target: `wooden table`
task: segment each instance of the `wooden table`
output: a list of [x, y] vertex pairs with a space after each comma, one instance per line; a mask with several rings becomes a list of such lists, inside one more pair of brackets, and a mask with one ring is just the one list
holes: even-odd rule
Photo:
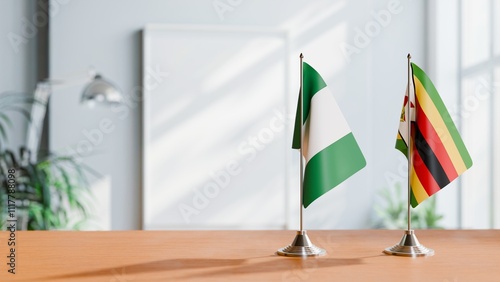
[[381, 250], [398, 242], [404, 231], [372, 230], [350, 231], [308, 231], [312, 242], [328, 251], [326, 256], [306, 259], [275, 256], [276, 249], [290, 244], [295, 235], [295, 231], [116, 231], [110, 232], [16, 231], [16, 275], [8, 273], [7, 259], [10, 247], [6, 245], [10, 232], [0, 232], [0, 281], [179, 281], [334, 281], [429, 281], [450, 282], [473, 281], [500, 281], [500, 230], [417, 230], [416, 234], [422, 244], [435, 250], [436, 254], [432, 257], [412, 258], [384, 255]]

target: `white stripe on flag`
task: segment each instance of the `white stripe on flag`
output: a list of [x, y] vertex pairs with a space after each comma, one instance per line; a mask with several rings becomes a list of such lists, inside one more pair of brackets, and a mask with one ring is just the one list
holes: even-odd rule
[[405, 121], [401, 122], [400, 120], [399, 131], [399, 132], [403, 140], [407, 145], [408, 143], [408, 124], [407, 122], [410, 118], [412, 122], [416, 120], [415, 115], [415, 97], [414, 86], [412, 77], [412, 73], [410, 73], [409, 81], [409, 85], [405, 91], [405, 99], [408, 99], [408, 88], [409, 88], [410, 92], [411, 104], [409, 105], [414, 105], [410, 107], [410, 113], [408, 113], [407, 109], [407, 105], [403, 103], [403, 107], [402, 111], [404, 111], [405, 115]]
[[311, 101], [309, 115], [305, 123], [304, 132], [303, 153], [307, 163], [314, 155], [315, 155], [322, 150], [351, 132], [351, 131], [344, 117], [341, 112], [335, 99], [327, 87], [325, 87], [314, 95]]

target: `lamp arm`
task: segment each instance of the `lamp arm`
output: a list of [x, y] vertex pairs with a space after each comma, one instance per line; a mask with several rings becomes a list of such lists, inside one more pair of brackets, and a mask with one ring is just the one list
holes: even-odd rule
[[73, 86], [90, 81], [95, 77], [96, 73], [95, 69], [91, 67], [86, 73], [86, 75], [80, 74], [64, 79], [46, 79], [37, 83], [34, 93], [34, 98], [36, 102], [32, 105], [31, 112], [31, 120], [27, 129], [27, 147], [31, 154], [31, 161], [36, 161], [39, 149], [40, 149], [40, 140], [42, 135], [49, 98], [53, 91], [59, 89]]
[[57, 78], [49, 78], [44, 80], [43, 82], [48, 84], [52, 87], [52, 91], [56, 91], [62, 88], [64, 88], [79, 85], [83, 83], [87, 83], [92, 81], [96, 75], [97, 74], [94, 68], [90, 67], [86, 72], [87, 73], [80, 72], [77, 74], [70, 77], [64, 78], [63, 79]]
[[27, 148], [31, 153], [31, 161], [36, 162], [38, 153], [40, 146], [40, 140], [43, 129], [44, 121], [49, 98], [51, 93], [52, 93], [51, 84], [47, 82], [38, 82], [34, 94], [34, 98], [36, 102], [32, 105], [31, 110], [31, 120], [28, 126], [27, 131]]
[[[27, 148], [31, 153], [32, 161], [36, 161], [40, 147], [40, 140], [44, 127], [44, 123], [49, 99], [54, 90], [72, 86], [79, 84], [84, 80], [81, 76], [75, 76], [65, 80], [47, 79], [37, 83], [37, 84], [34, 94], [35, 101], [39, 102], [33, 104], [31, 110], [31, 121], [28, 126], [27, 133]], [[86, 77], [90, 83], [85, 89], [82, 95], [82, 101], [90, 102], [94, 99], [102, 98], [109, 103], [120, 103], [122, 100], [120, 93], [114, 85], [96, 74], [95, 70], [92, 67], [87, 73]]]

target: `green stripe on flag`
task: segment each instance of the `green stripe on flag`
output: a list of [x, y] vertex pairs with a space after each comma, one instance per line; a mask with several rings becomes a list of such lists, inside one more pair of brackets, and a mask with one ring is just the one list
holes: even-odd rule
[[472, 160], [464, 144], [454, 123], [438, 93], [435, 87], [432, 82], [428, 77], [423, 70], [419, 68], [416, 64], [412, 63], [411, 62], [413, 73], [418, 79], [422, 84], [432, 101], [435, 106], [439, 112], [455, 144], [466, 167], [469, 168], [472, 166]]
[[411, 190], [410, 199], [410, 203], [413, 208], [414, 208], [419, 204], [414, 195], [413, 190]]
[[293, 131], [292, 148], [294, 149], [300, 149], [301, 147], [301, 136], [300, 111], [301, 99], [300, 90], [299, 92], [299, 96], [296, 113], [295, 118], [294, 133]]
[[399, 132], [398, 134], [398, 138], [396, 140], [395, 148], [400, 151], [407, 157], [408, 153], [408, 149], [406, 144], [402, 138], [401, 139]]
[[366, 161], [352, 133], [351, 132], [324, 149], [311, 158], [306, 167], [305, 172], [303, 198], [304, 207], [306, 208], [315, 200], [348, 178], [361, 169], [366, 165]]
[[304, 93], [304, 108], [303, 123], [306, 121], [309, 114], [310, 108], [310, 103], [314, 95], [322, 89], [327, 86], [323, 79], [317, 71], [305, 62], [303, 64], [303, 86], [302, 86]]

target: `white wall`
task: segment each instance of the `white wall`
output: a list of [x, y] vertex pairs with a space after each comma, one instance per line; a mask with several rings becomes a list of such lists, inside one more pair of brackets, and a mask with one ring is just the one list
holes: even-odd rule
[[[5, 0], [0, 3], [2, 8], [0, 10], [0, 61], [1, 65], [0, 72], [0, 93], [11, 91], [19, 93], [27, 93], [31, 95], [35, 87], [37, 66], [36, 63], [36, 31], [27, 27], [32, 20], [35, 9], [34, 1]], [[12, 114], [13, 126], [9, 133], [9, 140], [8, 147], [17, 151], [19, 145], [24, 144], [24, 140], [26, 131], [26, 119], [17, 114]]]
[[[473, 161], [472, 167], [440, 193], [437, 197], [439, 212], [445, 216], [443, 222], [444, 228], [486, 229], [499, 227], [498, 221], [500, 213], [497, 205], [500, 188], [497, 178], [497, 167], [500, 160], [496, 147], [500, 121], [495, 111], [498, 100], [496, 95], [498, 80], [494, 75], [495, 63], [498, 67], [498, 61], [483, 56], [499, 56], [492, 51], [498, 44], [489, 42], [499, 38], [497, 31], [489, 30], [494, 27], [490, 16], [497, 15], [499, 11], [488, 12], [490, 8], [487, 1], [477, 2], [453, 0], [431, 2], [428, 9], [431, 21], [429, 27], [429, 60], [432, 64], [430, 74], [459, 130]], [[470, 59], [475, 59], [471, 65]]]
[[[385, 176], [397, 175], [403, 156], [393, 148], [406, 81], [406, 53], [411, 52], [415, 61], [424, 67], [426, 61], [424, 33], [425, 21], [424, 1], [268, 1], [173, 1], [73, 0], [64, 5], [52, 20], [50, 28], [50, 70], [53, 77], [66, 76], [81, 72], [91, 65], [120, 86], [129, 102], [127, 107], [113, 110], [102, 108], [90, 110], [78, 105], [80, 88], [74, 87], [53, 94], [51, 102], [51, 131], [50, 140], [52, 149], [64, 149], [68, 146], [84, 152], [86, 163], [104, 175], [94, 181], [100, 185], [93, 190], [98, 201], [97, 215], [102, 215], [97, 228], [112, 229], [138, 229], [141, 225], [141, 135], [140, 104], [134, 99], [141, 82], [141, 31], [147, 23], [164, 23], [210, 25], [237, 25], [278, 28], [289, 31], [292, 39], [291, 54], [305, 53], [309, 62], [321, 73], [331, 88], [367, 159], [367, 167], [344, 184], [325, 195], [305, 212], [306, 228], [368, 228], [377, 191], [389, 185]], [[374, 20], [380, 10], [394, 11], [381, 25]], [[98, 124], [104, 119], [109, 119], [113, 126], [112, 132], [105, 134]], [[348, 43], [355, 53], [347, 59], [340, 49]], [[360, 30], [371, 30], [373, 37], [360, 38]], [[215, 10], [217, 5], [228, 10]], [[289, 94], [295, 97], [296, 89]], [[298, 89], [298, 82], [291, 88]]]
[[[429, 20], [428, 32], [429, 36], [428, 46], [429, 70], [428, 74], [432, 77], [435, 85], [440, 92], [441, 97], [448, 107], [450, 112], [456, 115], [459, 102], [459, 61], [458, 63], [460, 45], [458, 35], [458, 25], [456, 24], [459, 20], [457, 0], [447, 0], [445, 1], [433, 2], [429, 4], [428, 10], [430, 15]], [[462, 177], [451, 183], [436, 196], [439, 203], [439, 212], [443, 214], [445, 219], [443, 223], [445, 228], [460, 228], [461, 225], [459, 213], [461, 209], [460, 204], [460, 195], [461, 189], [459, 183], [462, 179]]]

